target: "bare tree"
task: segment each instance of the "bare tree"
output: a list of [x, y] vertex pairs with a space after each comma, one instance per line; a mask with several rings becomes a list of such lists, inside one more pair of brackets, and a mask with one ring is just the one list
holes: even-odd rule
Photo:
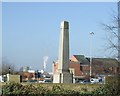
[[[119, 41], [120, 41], [120, 32], [119, 32], [120, 31], [120, 28], [119, 27], [120, 27], [120, 24], [119, 24], [120, 22], [119, 22], [120, 20], [119, 20], [119, 14], [117, 14], [117, 12], [115, 12], [113, 13], [114, 15], [112, 15], [111, 23], [108, 24], [102, 23], [102, 25], [104, 27], [104, 29], [107, 33], [106, 33], [106, 40], [107, 40], [106, 49], [105, 51], [109, 50], [110, 54], [112, 54], [112, 56], [113, 58], [117, 58], [120, 59], [119, 57], [119, 53], [120, 53], [120, 46], [119, 46], [120, 44], [119, 44]], [[118, 5], [120, 4], [120, 2], [118, 3]], [[119, 9], [119, 6], [118, 6], [118, 9]], [[118, 13], [119, 13], [119, 10], [118, 10]]]
[[14, 64], [12, 64], [6, 60], [2, 60], [2, 64], [0, 64], [0, 68], [2, 68], [2, 70], [0, 70], [0, 75], [4, 75], [9, 73], [12, 74], [16, 74], [17, 72], [15, 68]]
[[117, 76], [120, 76], [119, 72], [120, 70], [120, 0], [118, 3], [118, 12], [114, 12], [113, 14], [115, 15], [112, 15], [111, 23], [106, 24], [104, 23], [105, 24], [102, 23], [103, 26], [107, 33], [107, 39], [106, 37], [107, 41], [106, 50], [109, 50], [111, 53], [113, 58], [117, 58], [118, 59], [118, 63], [117, 72], [118, 73]]
[[117, 29], [114, 25], [102, 24], [103, 25], [105, 30], [106, 30], [107, 34], [106, 32], [106, 38], [107, 44], [105, 46], [105, 51], [110, 51], [110, 55], [111, 53], [114, 58], [118, 58], [117, 51], [118, 53], [118, 41], [117, 43], [118, 39]]

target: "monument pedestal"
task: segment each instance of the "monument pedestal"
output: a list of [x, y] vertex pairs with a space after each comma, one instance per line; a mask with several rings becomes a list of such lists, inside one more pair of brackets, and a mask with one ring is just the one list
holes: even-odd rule
[[54, 74], [54, 78], [53, 76], [54, 80], [53, 78], [53, 83], [73, 83], [72, 80], [73, 82], [73, 78], [72, 74], [71, 74], [68, 72], [62, 72], [64, 73], [60, 73]]
[[73, 80], [72, 76], [73, 78], [72, 74], [65, 72], [66, 73], [62, 73], [61, 76], [61, 83], [74, 83], [72, 82]]
[[57, 73], [53, 75], [53, 83], [60, 83], [60, 74]]

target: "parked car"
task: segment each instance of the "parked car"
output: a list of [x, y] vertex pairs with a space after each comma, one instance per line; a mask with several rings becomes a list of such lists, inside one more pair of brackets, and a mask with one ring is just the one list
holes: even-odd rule
[[52, 80], [48, 79], [47, 80], [46, 78], [45, 83], [52, 83]]
[[33, 83], [37, 83], [39, 81], [35, 80], [28, 80], [27, 82]]
[[94, 83], [99, 83], [99, 79], [95, 78], [91, 78], [90, 82], [93, 84]]
[[84, 80], [79, 82], [82, 84], [89, 84], [90, 82], [90, 80]]
[[37, 82], [41, 83], [45, 83], [45, 80], [40, 80]]

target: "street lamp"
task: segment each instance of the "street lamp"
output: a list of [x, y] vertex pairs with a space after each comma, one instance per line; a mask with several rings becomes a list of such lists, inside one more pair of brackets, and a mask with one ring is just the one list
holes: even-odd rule
[[113, 26], [112, 29], [114, 29], [114, 28], [118, 30], [118, 37], [117, 35], [118, 39], [118, 46], [117, 46], [118, 58], [117, 56], [119, 63], [120, 61], [120, 21], [118, 17], [118, 27]]
[[90, 79], [91, 81], [92, 72], [91, 68], [92, 62], [92, 37], [94, 34], [94, 32], [90, 32]]
[[120, 63], [120, 0], [118, 3], [118, 60]]
[[9, 66], [9, 73], [10, 75], [11, 68]]
[[117, 28], [118, 30], [118, 60], [120, 63], [120, 0], [118, 3], [118, 19], [117, 17], [118, 21], [117, 19], [118, 23], [117, 21], [118, 25], [117, 27], [112, 26], [114, 27], [111, 28]]

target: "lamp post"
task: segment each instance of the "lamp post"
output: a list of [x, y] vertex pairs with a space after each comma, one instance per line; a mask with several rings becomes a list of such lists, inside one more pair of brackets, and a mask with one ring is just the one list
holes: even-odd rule
[[117, 22], [118, 20], [117, 24], [118, 23], [117, 27], [113, 26], [112, 28], [117, 28], [118, 32], [118, 60], [120, 63], [120, 0], [118, 3], [118, 16], [117, 20], [118, 18]]
[[92, 71], [92, 67], [91, 69], [92, 61], [92, 37], [94, 34], [94, 32], [90, 32], [90, 79], [91, 81]]
[[11, 72], [10, 73], [11, 69], [9, 66], [9, 75]]
[[118, 60], [120, 63], [120, 0], [118, 3]]

